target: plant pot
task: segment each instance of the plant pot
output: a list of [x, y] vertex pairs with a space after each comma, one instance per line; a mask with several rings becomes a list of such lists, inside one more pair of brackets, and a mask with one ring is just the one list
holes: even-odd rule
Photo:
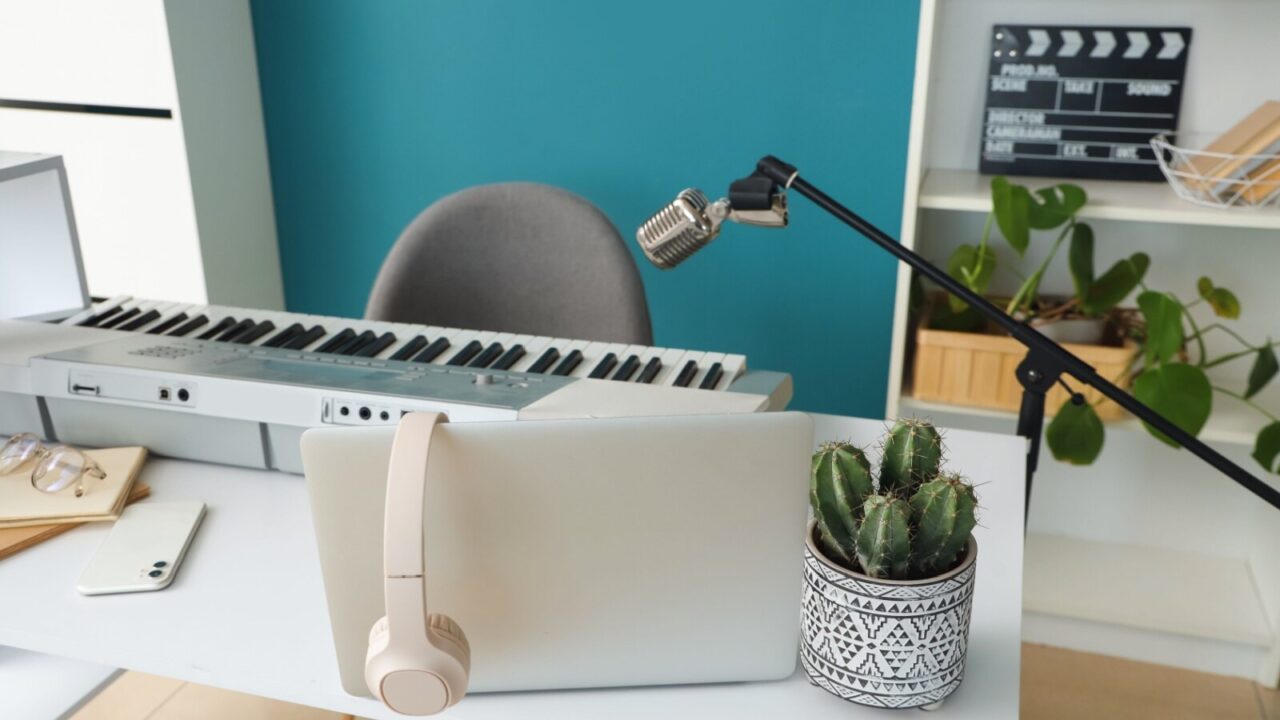
[[[925, 312], [916, 330], [911, 395], [918, 400], [1017, 412], [1021, 403], [1022, 388], [1014, 371], [1027, 353], [1025, 346], [1007, 335], [984, 332], [966, 332], [932, 329], [926, 324], [929, 313]], [[1122, 346], [1064, 343], [1066, 348], [1092, 366], [1104, 377], [1123, 388], [1128, 386], [1128, 368], [1132, 359], [1139, 351], [1137, 344], [1127, 340]], [[1046, 394], [1046, 415], [1053, 415], [1069, 396], [1059, 383]], [[1125, 417], [1125, 411], [1109, 399], [1094, 407], [1102, 420], [1113, 420]], [[1072, 387], [1083, 394], [1091, 404], [1103, 397], [1093, 388], [1072, 382]]]
[[963, 676], [971, 614], [977, 552], [976, 542], [970, 535], [963, 560], [953, 569], [934, 578], [906, 581], [875, 579], [844, 568], [827, 559], [815, 545], [815, 522], [809, 522], [805, 546], [801, 662], [811, 683], [853, 703], [882, 708], [909, 708], [937, 704], [959, 687]]
[[1103, 340], [1106, 329], [1106, 321], [1101, 318], [1071, 318], [1042, 323], [1033, 323], [1035, 329], [1056, 342], [1063, 344], [1099, 345]]

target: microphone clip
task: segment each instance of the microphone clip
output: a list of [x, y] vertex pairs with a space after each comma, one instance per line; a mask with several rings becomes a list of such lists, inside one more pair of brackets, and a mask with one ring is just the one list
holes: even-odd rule
[[787, 199], [785, 190], [779, 189], [771, 179], [758, 173], [735, 181], [730, 186], [727, 204], [728, 208], [727, 219], [743, 224], [767, 227], [786, 227], [788, 223]]

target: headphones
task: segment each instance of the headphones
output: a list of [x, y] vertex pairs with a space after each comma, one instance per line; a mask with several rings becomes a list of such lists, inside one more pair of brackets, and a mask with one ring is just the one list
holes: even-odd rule
[[423, 551], [425, 487], [429, 448], [435, 425], [449, 421], [443, 413], [410, 413], [401, 418], [392, 447], [387, 487], [384, 534], [385, 614], [370, 630], [365, 670], [366, 683], [372, 694], [396, 712], [408, 715], [431, 715], [457, 703], [466, 693], [470, 667], [470, 646], [461, 628], [449, 616], [427, 613], [425, 564]]

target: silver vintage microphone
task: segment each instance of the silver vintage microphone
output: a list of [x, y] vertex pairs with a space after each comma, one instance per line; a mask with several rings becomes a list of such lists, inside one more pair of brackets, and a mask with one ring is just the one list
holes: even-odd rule
[[636, 239], [647, 258], [655, 265], [664, 270], [674, 268], [710, 242], [718, 235], [720, 227], [725, 220], [770, 227], [781, 227], [787, 224], [786, 202], [784, 193], [774, 194], [769, 209], [736, 211], [726, 198], [711, 203], [701, 190], [689, 188], [680, 192], [675, 200], [656, 213], [637, 230]]

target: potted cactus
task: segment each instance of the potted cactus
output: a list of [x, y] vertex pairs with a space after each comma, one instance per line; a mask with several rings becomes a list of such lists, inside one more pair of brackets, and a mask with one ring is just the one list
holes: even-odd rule
[[805, 540], [801, 662], [812, 683], [848, 701], [877, 707], [904, 708], [937, 705], [959, 686], [963, 675], [978, 547], [972, 537], [977, 502], [973, 487], [956, 474], [941, 471], [944, 452], [940, 434], [929, 422], [898, 420], [883, 437], [879, 475], [873, 473], [866, 453], [846, 442], [825, 442], [812, 458], [810, 497], [814, 515]]

